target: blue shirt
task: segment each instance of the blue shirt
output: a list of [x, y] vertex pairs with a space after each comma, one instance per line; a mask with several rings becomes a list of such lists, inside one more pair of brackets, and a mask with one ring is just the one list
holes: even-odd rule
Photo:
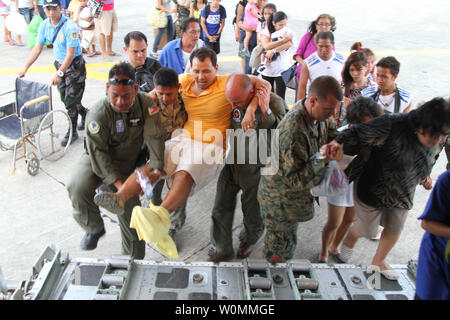
[[36, 40], [37, 43], [43, 45], [47, 42], [51, 43], [53, 39], [55, 31], [63, 21], [66, 21], [64, 25], [61, 28], [53, 44], [54, 48], [54, 54], [55, 60], [61, 63], [63, 62], [67, 54], [67, 48], [76, 47], [74, 58], [81, 55], [82, 51], [79, 38], [79, 30], [75, 23], [65, 16], [61, 14], [61, 18], [56, 28], [53, 27], [49, 18], [46, 19], [40, 24]]
[[[181, 38], [177, 39], [173, 40], [166, 44], [163, 48], [158, 58], [158, 60], [164, 68], [171, 68], [175, 70], [179, 74], [184, 73], [185, 69], [185, 64], [182, 50], [181, 45]], [[199, 40], [197, 46], [203, 41]]]
[[[450, 278], [449, 249], [449, 238], [441, 237], [425, 231], [420, 247], [417, 270], [416, 289], [416, 293], [421, 299], [444, 300], [450, 300]], [[419, 219], [423, 219], [431, 221], [437, 221], [445, 225], [450, 226], [450, 170], [446, 170], [438, 179], [431, 193], [423, 214]]]
[[[206, 15], [206, 5], [202, 10], [200, 16], [204, 18], [205, 18], [205, 22], [208, 32], [211, 36], [217, 34], [220, 28], [220, 25], [221, 19], [226, 19], [226, 11], [224, 7], [223, 11], [223, 15], [221, 18], [220, 13], [220, 8], [216, 11], [212, 11], [211, 9], [207, 18]], [[203, 30], [203, 34], [205, 38], [207, 37], [205, 32]]]

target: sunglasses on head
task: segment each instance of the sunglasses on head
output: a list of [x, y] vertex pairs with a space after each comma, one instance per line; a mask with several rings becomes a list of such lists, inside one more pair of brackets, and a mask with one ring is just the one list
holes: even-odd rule
[[134, 84], [134, 80], [132, 79], [124, 79], [110, 78], [109, 81], [109, 83], [113, 85], [117, 85], [121, 84], [127, 86], [133, 85]]

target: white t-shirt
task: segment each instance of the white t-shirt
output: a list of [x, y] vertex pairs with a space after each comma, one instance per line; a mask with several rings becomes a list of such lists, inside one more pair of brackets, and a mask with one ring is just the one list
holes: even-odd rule
[[30, 7], [32, 3], [31, 0], [18, 0], [17, 5], [18, 8], [26, 8]]
[[279, 56], [273, 61], [271, 61], [269, 66], [266, 65], [264, 70], [260, 72], [262, 75], [270, 77], [280, 77], [282, 72], [290, 68], [295, 62], [292, 57], [296, 50], [295, 45], [297, 42], [295, 36], [295, 34], [290, 28], [286, 27], [271, 34], [267, 28], [263, 29], [260, 34], [270, 37], [271, 41], [276, 41], [283, 38], [284, 34], [287, 32], [292, 34], [292, 41], [293, 45], [289, 49], [279, 52]]
[[[377, 85], [370, 87], [366, 88], [360, 93], [364, 96], [374, 98], [377, 103], [387, 112], [394, 113], [395, 109], [395, 91], [392, 95], [381, 96], [381, 94], [375, 99], [376, 94], [378, 90]], [[402, 88], [397, 86], [398, 91], [400, 95], [400, 101], [399, 112], [403, 112], [408, 107], [412, 100], [410, 93], [406, 90]]]
[[[89, 18], [93, 17], [92, 13], [89, 7], [84, 7], [79, 14], [79, 18]], [[81, 28], [86, 28], [90, 26], [93, 22], [92, 20], [91, 22], [79, 19], [78, 23]]]
[[338, 53], [333, 51], [332, 57], [326, 61], [320, 58], [317, 52], [314, 53], [306, 59], [306, 63], [308, 67], [309, 75], [309, 80], [312, 81], [316, 78], [320, 76], [328, 75], [334, 77], [340, 84], [342, 81], [342, 75], [341, 75], [344, 64], [344, 57]]
[[190, 60], [189, 58], [192, 52], [193, 51], [203, 46], [204, 44], [203, 40], [199, 39], [198, 39], [197, 43], [190, 53], [183, 50], [181, 50], [183, 54], [184, 66], [185, 66], [184, 73], [190, 73], [191, 71], [191, 67]]

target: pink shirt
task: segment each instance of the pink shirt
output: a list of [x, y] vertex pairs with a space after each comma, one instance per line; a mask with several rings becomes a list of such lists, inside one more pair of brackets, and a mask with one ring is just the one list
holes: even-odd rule
[[[103, 11], [109, 11], [114, 9], [114, 0], [104, 0]], [[100, 0], [96, 0], [98, 1]]]
[[251, 10], [253, 7], [257, 13], [259, 11], [258, 7], [254, 4], [250, 3], [247, 3], [245, 10], [244, 20], [243, 22], [245, 27], [248, 28], [252, 29], [256, 29], [260, 21], [259, 21], [257, 17], [255, 17], [251, 11]]

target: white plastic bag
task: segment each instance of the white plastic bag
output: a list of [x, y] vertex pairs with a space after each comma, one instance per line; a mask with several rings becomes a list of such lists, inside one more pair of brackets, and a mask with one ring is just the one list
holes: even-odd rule
[[27, 33], [27, 24], [23, 15], [15, 11], [11, 11], [11, 12], [7, 17], [5, 20], [5, 24], [7, 29], [14, 34], [22, 35], [26, 35]]
[[347, 191], [349, 184], [348, 178], [344, 172], [336, 161], [330, 161], [327, 167], [321, 182], [316, 186], [311, 189], [311, 194], [316, 197], [323, 196], [335, 196], [343, 194]]

